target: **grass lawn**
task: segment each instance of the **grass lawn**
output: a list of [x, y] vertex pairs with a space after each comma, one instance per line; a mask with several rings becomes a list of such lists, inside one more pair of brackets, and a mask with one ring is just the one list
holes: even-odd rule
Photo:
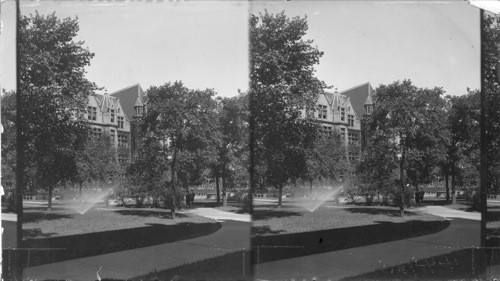
[[449, 222], [442, 218], [423, 213], [407, 211], [402, 219], [399, 215], [399, 209], [395, 207], [365, 206], [337, 206], [327, 203], [314, 211], [310, 212], [298, 206], [286, 206], [279, 208], [272, 206], [254, 206], [252, 235], [253, 259], [256, 263], [262, 263], [277, 260], [346, 249], [356, 247], [398, 240], [437, 232], [449, 226]]
[[354, 227], [360, 226], [375, 225], [383, 223], [402, 223], [410, 221], [444, 221], [444, 219], [429, 214], [406, 211], [403, 218], [399, 217], [400, 212], [398, 208], [394, 207], [370, 206], [342, 206], [340, 207], [327, 203], [313, 212], [310, 212], [301, 207], [295, 206], [284, 206], [280, 208], [273, 206], [254, 206], [253, 223], [253, 236], [257, 236], [281, 234], [285, 234]]
[[221, 224], [213, 220], [194, 215], [177, 214], [177, 218], [173, 221], [170, 217], [170, 212], [162, 209], [136, 209], [128, 208], [92, 209], [82, 215], [71, 209], [57, 208], [49, 212], [42, 208], [26, 208], [23, 226], [24, 248], [41, 249], [23, 253], [22, 261], [31, 266], [72, 259], [161, 244], [208, 235], [220, 229]]
[[[486, 254], [479, 249], [474, 248], [472, 249], [463, 249], [447, 254], [420, 260], [415, 260], [398, 266], [383, 268], [370, 273], [363, 274], [358, 276], [342, 279], [343, 281], [366, 280], [481, 280], [482, 267], [481, 262], [480, 255]], [[492, 280], [488, 278], [487, 280]]]
[[48, 211], [44, 208], [29, 208], [24, 210], [23, 219], [23, 238], [27, 239], [53, 237], [84, 234], [98, 232], [143, 227], [154, 224], [165, 225], [175, 225], [179, 223], [210, 223], [215, 222], [210, 219], [194, 215], [177, 214], [177, 219], [173, 221], [170, 217], [170, 211], [158, 209], [108, 208], [110, 209], [99, 208], [91, 209], [82, 215], [74, 210], [63, 208], [55, 208], [51, 211]]

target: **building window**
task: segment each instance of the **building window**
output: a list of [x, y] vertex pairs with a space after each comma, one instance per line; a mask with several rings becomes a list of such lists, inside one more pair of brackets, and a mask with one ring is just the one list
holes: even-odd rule
[[90, 120], [94, 120], [94, 122], [97, 118], [97, 109], [98, 108], [94, 107], [89, 106], [87, 111], [88, 113], [88, 119]]
[[121, 147], [127, 147], [128, 145], [128, 137], [125, 135], [118, 135], [118, 146]]
[[130, 160], [129, 159], [127, 154], [118, 154], [118, 162], [124, 164], [122, 163], [126, 163]]
[[307, 108], [306, 111], [306, 116], [310, 118], [314, 118], [315, 117], [314, 114], [314, 108]]
[[367, 105], [365, 106], [366, 112], [365, 111], [366, 115], [371, 115], [373, 112], [373, 106], [369, 105]]
[[343, 106], [341, 109], [341, 121], [345, 121], [345, 109]]
[[341, 128], [341, 139], [344, 143], [346, 135], [346, 130], [345, 128]]
[[348, 152], [348, 156], [350, 162], [359, 160], [359, 156], [358, 152], [357, 152], [352, 151]]
[[319, 119], [327, 119], [327, 106], [323, 105], [319, 105], [318, 107], [319, 111], [318, 116]]
[[95, 140], [99, 140], [101, 139], [102, 129], [100, 128], [92, 128], [91, 134], [91, 138], [93, 138]]
[[118, 128], [123, 129], [124, 127], [124, 117], [117, 116], [119, 117], [117, 117], [118, 123]]
[[115, 130], [111, 129], [110, 132], [110, 139], [113, 144], [115, 140]]
[[321, 130], [321, 134], [325, 135], [326, 136], [331, 136], [333, 133], [333, 128], [328, 126], [322, 126]]
[[348, 144], [351, 145], [359, 145], [359, 135], [356, 133], [349, 133], [348, 136]]
[[348, 115], [348, 126], [350, 127], [354, 127], [354, 116], [352, 115]]
[[115, 110], [111, 109], [111, 123], [114, 123], [115, 121]]

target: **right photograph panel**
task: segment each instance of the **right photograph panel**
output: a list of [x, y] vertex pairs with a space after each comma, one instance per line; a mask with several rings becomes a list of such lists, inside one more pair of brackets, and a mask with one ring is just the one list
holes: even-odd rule
[[[493, 14], [482, 14], [479, 9], [464, 2], [324, 2], [252, 2], [250, 13], [250, 88], [251, 178], [253, 205], [252, 250], [253, 275], [258, 280], [291, 280], [456, 279], [494, 278], [497, 256], [494, 250], [495, 235], [500, 234], [500, 195], [498, 201], [498, 214], [495, 220], [495, 200], [499, 187], [499, 171], [500, 99], [496, 69], [500, 31], [498, 17]], [[485, 82], [490, 90], [481, 92], [481, 15], [489, 29], [482, 42], [488, 42], [483, 61], [490, 65]], [[487, 139], [482, 139], [488, 155], [487, 165], [481, 166], [481, 126], [485, 126]], [[481, 123], [481, 104], [486, 107], [487, 123]], [[488, 193], [488, 216], [481, 216], [485, 211], [485, 193]], [[487, 94], [487, 103], [481, 103], [482, 95]]]

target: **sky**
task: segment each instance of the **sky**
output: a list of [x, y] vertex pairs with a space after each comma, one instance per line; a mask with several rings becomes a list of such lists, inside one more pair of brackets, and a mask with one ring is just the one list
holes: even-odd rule
[[309, 27], [306, 38], [313, 39], [319, 50], [325, 52], [317, 68], [317, 76], [331, 86], [336, 87], [341, 91], [368, 82], [374, 87], [400, 80], [409, 79], [418, 87], [441, 87], [446, 91], [446, 95], [462, 95], [467, 93], [467, 88], [480, 89], [480, 53], [479, 10], [463, 1], [443, 1], [423, 2], [401, 1], [335, 1], [291, 2], [253, 2], [250, 8], [251, 13], [257, 15], [267, 9], [271, 14], [283, 11], [290, 17], [306, 15]]
[[[368, 82], [374, 87], [409, 78], [418, 87], [441, 87], [450, 95], [464, 95], [467, 88], [476, 89], [480, 88], [479, 10], [463, 1], [404, 2], [398, 1], [274, 1], [256, 1], [251, 3], [244, 1], [205, 2], [185, 1], [120, 2], [94, 1], [22, 1], [20, 13], [27, 15], [37, 10], [44, 15], [55, 10], [59, 17], [78, 17], [80, 26], [79, 38], [95, 55], [88, 69], [88, 79], [111, 92], [139, 83], [145, 91], [152, 85], [158, 86], [170, 81], [182, 80], [187, 87], [196, 89], [213, 88], [222, 96], [235, 96], [239, 90], [246, 90], [248, 86], [248, 14], [262, 12], [266, 9], [273, 14], [283, 10], [290, 16], [307, 16], [309, 27], [306, 37], [312, 40], [324, 54], [316, 68], [318, 77], [340, 91]], [[1, 57], [1, 88], [11, 89], [15, 88], [14, 0], [6, 0], [2, 5], [3, 27], [0, 45]]]
[[[21, 1], [21, 14], [25, 15], [34, 14], [36, 10], [41, 14], [48, 14], [55, 11], [57, 16], [62, 18], [78, 16], [80, 29], [77, 40], [83, 40], [91, 52], [95, 53], [90, 66], [86, 68], [88, 79], [105, 88], [109, 93], [139, 83], [145, 91], [151, 86], [158, 86], [168, 82], [180, 80], [189, 88], [196, 89], [212, 88], [221, 96], [236, 96], [239, 89], [245, 91], [248, 87], [248, 2], [142, 2], [72, 1]], [[2, 60], [1, 74], [2, 80], [1, 87], [8, 89], [15, 89], [15, 51], [14, 44], [15, 32], [14, 19], [15, 5], [13, 0], [7, 0], [2, 5], [3, 25], [2, 36], [6, 39], [1, 42]]]

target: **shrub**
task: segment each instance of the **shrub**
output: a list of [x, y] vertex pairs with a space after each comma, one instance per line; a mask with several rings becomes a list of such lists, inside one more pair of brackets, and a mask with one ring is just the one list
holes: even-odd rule
[[481, 205], [479, 193], [477, 190], [479, 188], [475, 187], [477, 188], [471, 188], [464, 190], [464, 191], [461, 197], [466, 200], [471, 204], [473, 209], [478, 210], [480, 210]]
[[356, 203], [356, 197], [359, 196], [360, 191], [357, 185], [353, 184], [348, 184], [343, 187], [343, 190], [342, 195], [346, 197], [347, 201], [348, 204], [352, 204]]
[[[414, 188], [409, 186], [406, 186], [404, 190], [404, 205], [407, 207], [411, 207], [413, 204], [412, 198], [414, 194]], [[399, 206], [401, 201], [401, 193], [400, 186], [395, 186], [392, 193], [393, 195], [392, 199], [393, 203], [395, 206]]]
[[167, 209], [171, 209], [172, 205], [173, 197], [175, 197], [175, 203], [177, 208], [179, 209], [183, 206], [181, 205], [184, 197], [184, 193], [177, 190], [175, 194], [172, 193], [171, 189], [167, 189], [163, 191], [162, 199], [163, 203], [163, 207]]

